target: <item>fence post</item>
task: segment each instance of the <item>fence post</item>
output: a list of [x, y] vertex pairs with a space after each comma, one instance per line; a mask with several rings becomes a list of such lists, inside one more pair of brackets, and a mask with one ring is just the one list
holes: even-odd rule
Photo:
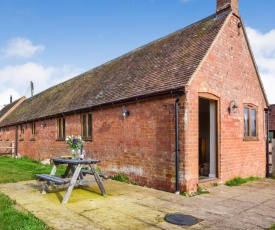
[[272, 139], [272, 174], [271, 172], [273, 178], [274, 176], [275, 178], [275, 139]]
[[11, 151], [11, 156], [14, 157], [14, 142], [11, 142], [11, 148], [12, 146]]

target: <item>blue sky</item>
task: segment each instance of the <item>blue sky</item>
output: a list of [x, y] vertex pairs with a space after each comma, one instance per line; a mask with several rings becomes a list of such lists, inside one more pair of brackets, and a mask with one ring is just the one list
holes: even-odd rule
[[[33, 81], [35, 94], [117, 57], [138, 47], [146, 44], [184, 27], [214, 13], [216, 8], [216, 0], [45, 0], [41, 1], [35, 0], [24, 1], [20, 0], [0, 0], [0, 77], [1, 81], [0, 90], [0, 106], [9, 103], [9, 98], [11, 94], [15, 100], [22, 96], [30, 97], [30, 81]], [[240, 14], [245, 24], [254, 54], [270, 104], [275, 104], [275, 13], [275, 0], [239, 0], [239, 6]]]

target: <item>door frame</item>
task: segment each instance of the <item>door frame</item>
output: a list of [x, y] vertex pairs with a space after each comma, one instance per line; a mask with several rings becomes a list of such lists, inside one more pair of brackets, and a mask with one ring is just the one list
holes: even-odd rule
[[[198, 95], [198, 103], [199, 105], [199, 100], [200, 98], [209, 100], [216, 101], [216, 178], [220, 178], [220, 171], [221, 173], [220, 164], [220, 135], [220, 98], [217, 96], [213, 94], [203, 92], [199, 92]], [[198, 134], [199, 132], [199, 112], [200, 112], [198, 107]], [[199, 175], [199, 171], [198, 169], [198, 173]], [[199, 137], [198, 138], [199, 140]], [[198, 166], [199, 168], [199, 165]]]

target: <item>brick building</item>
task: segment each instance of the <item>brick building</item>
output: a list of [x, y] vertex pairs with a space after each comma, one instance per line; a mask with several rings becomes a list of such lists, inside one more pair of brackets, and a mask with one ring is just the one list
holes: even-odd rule
[[100, 167], [102, 170], [111, 174], [124, 173], [133, 181], [145, 186], [173, 192], [196, 190], [198, 183], [211, 180], [216, 180], [222, 182], [235, 176], [265, 176], [266, 164], [265, 142], [266, 138], [264, 109], [269, 106], [250, 47], [243, 23], [238, 12], [238, 0], [218, 0], [215, 14], [100, 66], [25, 100], [13, 111], [0, 121], [1, 133], [1, 140], [17, 140], [18, 153], [42, 160], [50, 157], [68, 154], [69, 150], [64, 136], [81, 134], [85, 141], [84, 148], [88, 157], [101, 159]]

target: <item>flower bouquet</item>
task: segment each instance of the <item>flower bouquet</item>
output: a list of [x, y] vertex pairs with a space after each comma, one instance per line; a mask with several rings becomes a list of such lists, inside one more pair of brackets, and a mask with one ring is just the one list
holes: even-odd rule
[[76, 136], [70, 135], [72, 136], [67, 136], [66, 138], [66, 142], [68, 143], [71, 150], [71, 152], [74, 158], [76, 157], [76, 155], [77, 151], [78, 151], [83, 148], [83, 144], [84, 142], [81, 137], [80, 135]]

